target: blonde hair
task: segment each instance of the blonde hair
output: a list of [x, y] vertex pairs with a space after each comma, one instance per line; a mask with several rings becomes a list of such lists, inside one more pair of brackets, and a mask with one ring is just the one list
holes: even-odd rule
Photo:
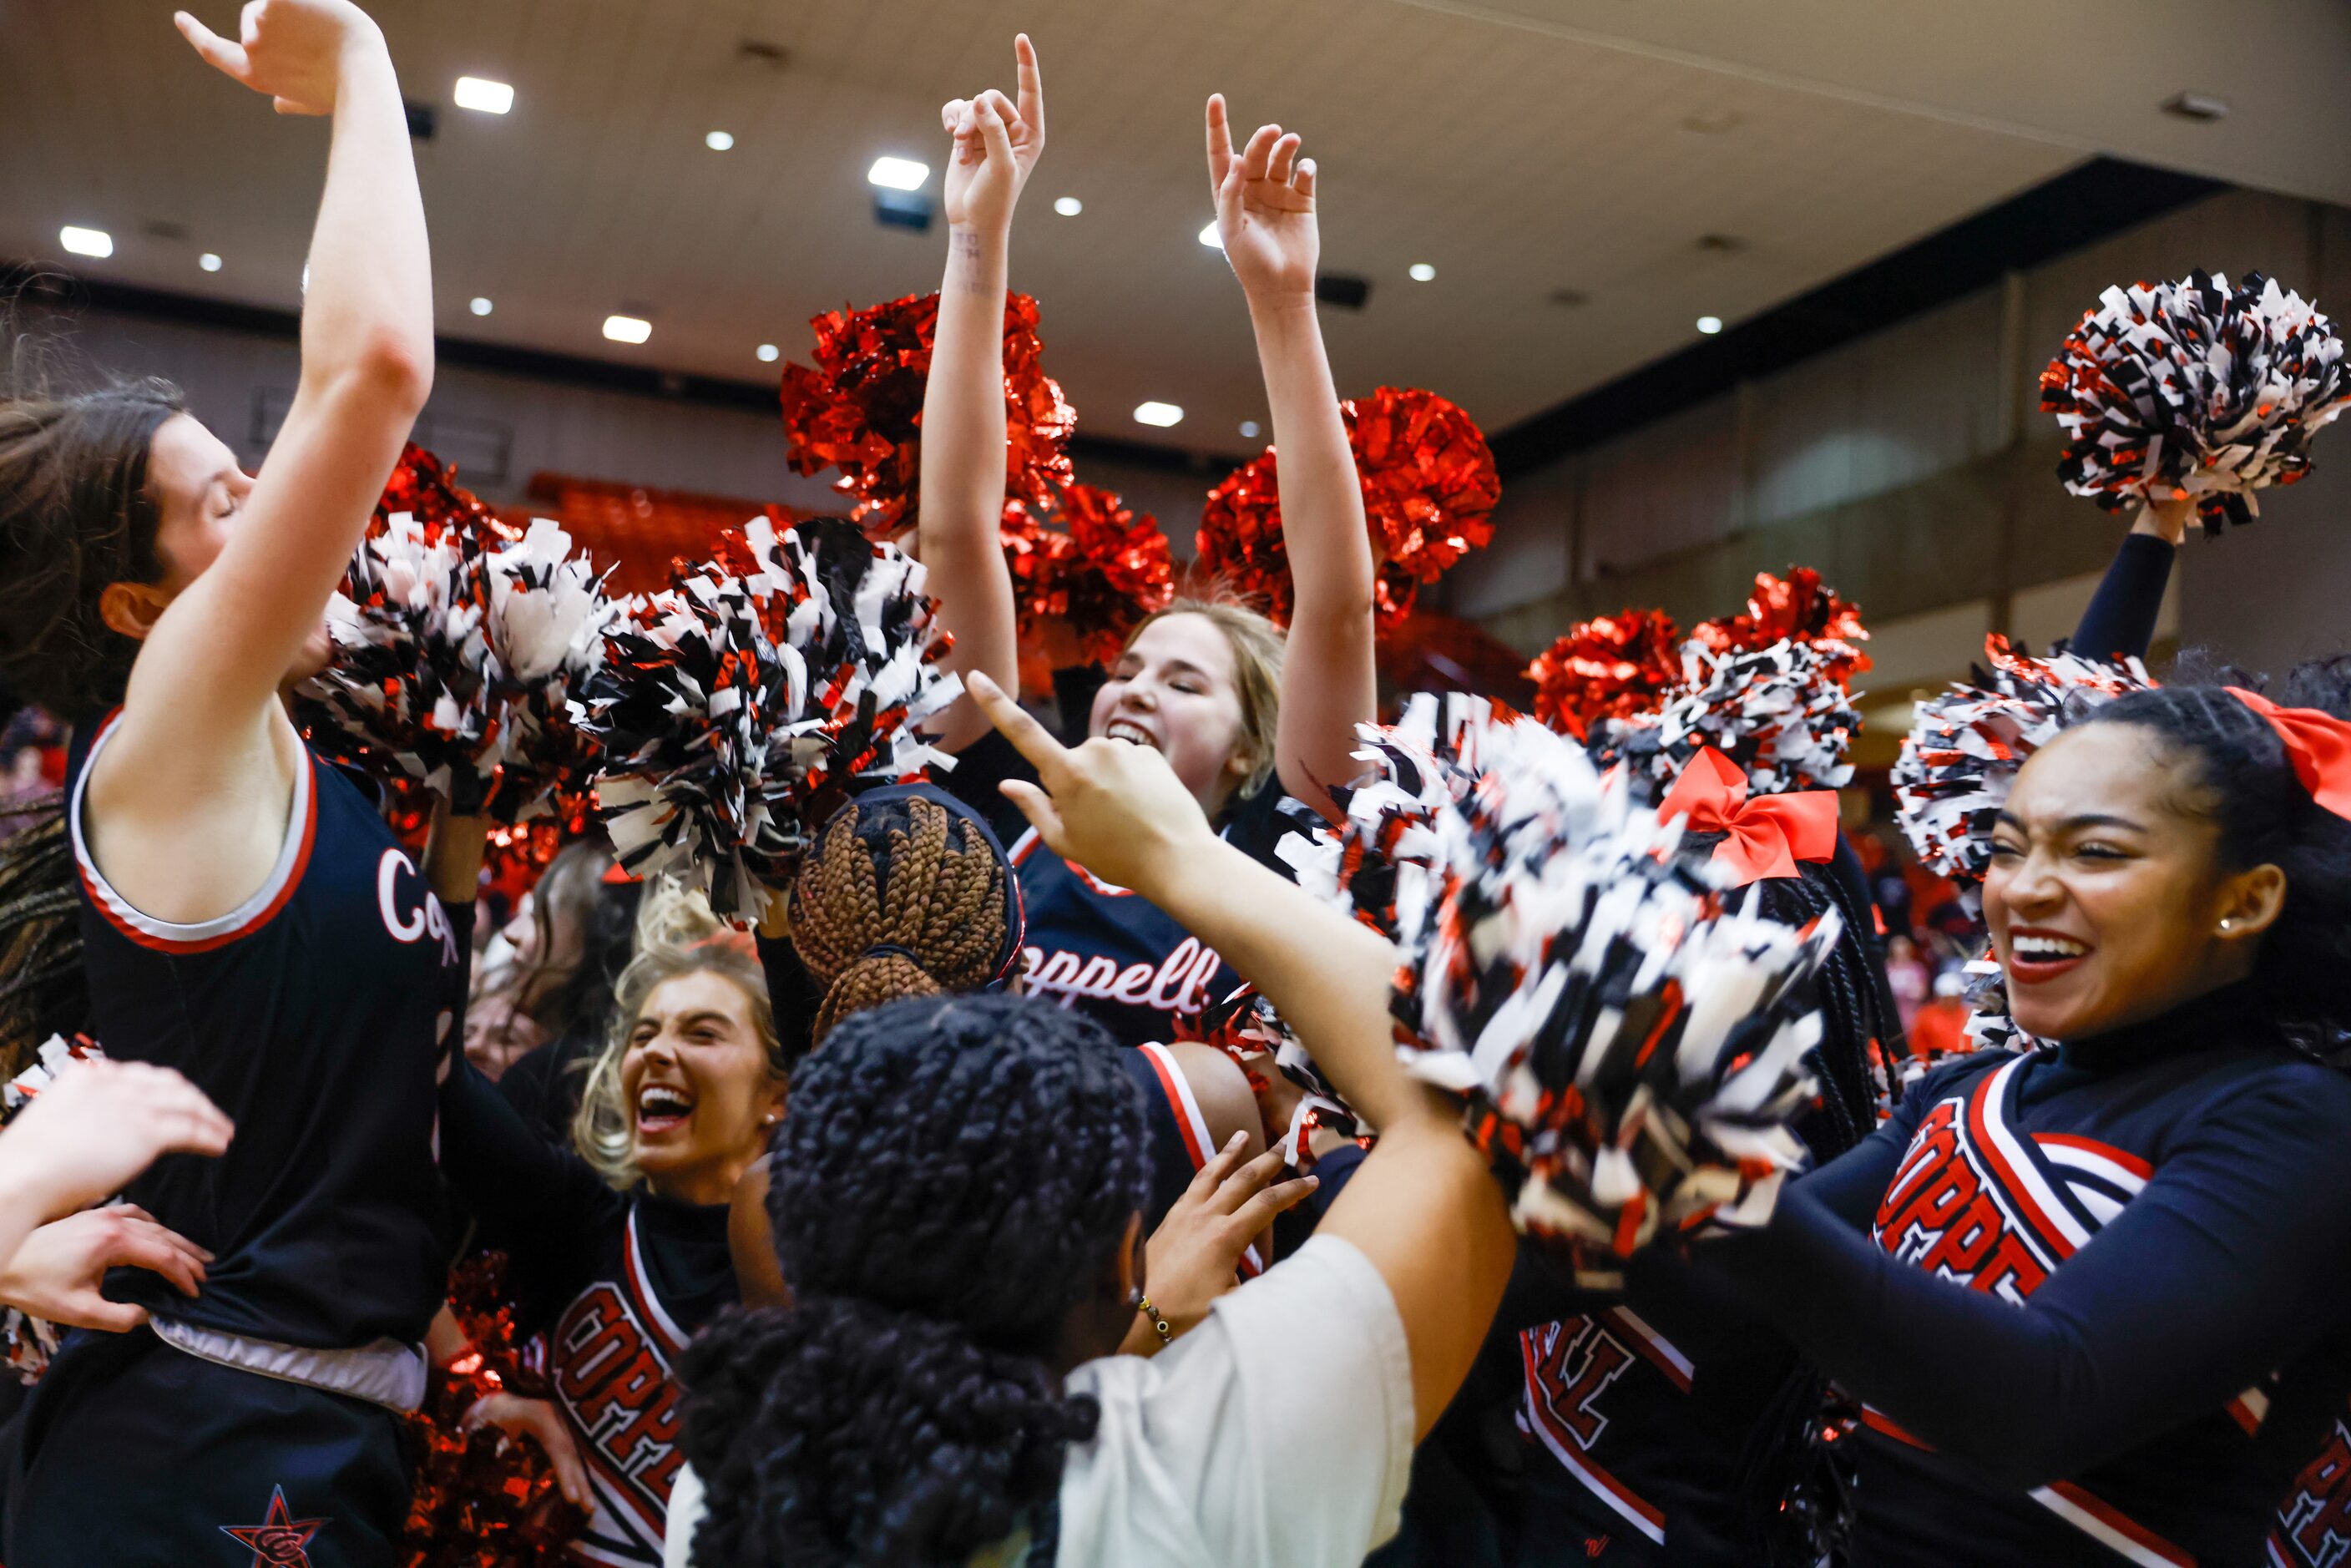
[[1272, 778], [1278, 762], [1277, 735], [1285, 643], [1285, 632], [1265, 615], [1236, 597], [1220, 593], [1207, 599], [1179, 598], [1141, 622], [1127, 640], [1127, 649], [1154, 623], [1174, 616], [1192, 614], [1207, 620], [1223, 635], [1233, 655], [1235, 689], [1240, 711], [1241, 737], [1236, 752], [1250, 765], [1248, 775], [1235, 794], [1241, 799], [1254, 795]]
[[763, 967], [702, 897], [665, 876], [647, 884], [638, 913], [633, 956], [616, 982], [613, 1007], [603, 1043], [588, 1067], [570, 1133], [575, 1150], [613, 1187], [627, 1191], [643, 1178], [633, 1160], [633, 1115], [622, 1085], [622, 1064], [637, 1019], [652, 992], [669, 980], [706, 971], [727, 980], [744, 994], [756, 1036], [766, 1053], [771, 1071], [782, 1078], [790, 1067], [778, 1035]]

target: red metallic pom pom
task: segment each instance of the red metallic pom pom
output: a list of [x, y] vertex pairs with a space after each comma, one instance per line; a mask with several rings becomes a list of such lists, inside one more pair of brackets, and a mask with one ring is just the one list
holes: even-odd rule
[[[811, 476], [830, 467], [841, 471], [834, 486], [855, 502], [852, 515], [874, 538], [885, 537], [916, 522], [920, 417], [935, 334], [938, 295], [904, 298], [862, 310], [828, 312], [811, 320], [816, 339], [815, 368], [787, 366], [779, 396], [793, 469]], [[1008, 422], [1007, 497], [1031, 506], [1042, 506], [1071, 473], [1065, 448], [1076, 417], [1057, 383], [1041, 372], [1038, 306], [1029, 296], [1012, 295], [1006, 306], [1004, 367]]]
[[1807, 567], [1793, 567], [1785, 580], [1759, 572], [1746, 613], [1709, 620], [1694, 629], [1692, 635], [1714, 653], [1754, 651], [1787, 639], [1809, 643], [1828, 657], [1823, 674], [1842, 685], [1848, 685], [1853, 675], [1871, 668], [1871, 660], [1855, 644], [1868, 639], [1858, 607], [1823, 585], [1819, 571]]
[[423, 529], [427, 543], [436, 542], [450, 528], [481, 538], [486, 549], [520, 537], [520, 531], [500, 521], [492, 508], [455, 483], [456, 467], [412, 442], [406, 444], [378, 503], [370, 525], [370, 533], [380, 536], [388, 531], [390, 517], [402, 512], [412, 515]]
[[1081, 658], [1098, 664], [1114, 662], [1137, 624], [1172, 601], [1174, 569], [1167, 538], [1148, 514], [1139, 517], [1114, 492], [1074, 482], [1056, 493], [1055, 518], [1063, 531], [1055, 532], [1038, 527], [1019, 539], [1017, 557], [1008, 506], [1006, 537], [1008, 563], [1012, 568], [1025, 635], [1044, 622], [1061, 622], [1074, 636]]
[[[1382, 628], [1392, 626], [1409, 613], [1419, 586], [1436, 581], [1464, 555], [1489, 543], [1500, 489], [1493, 457], [1480, 432], [1458, 405], [1428, 392], [1381, 387], [1367, 398], [1341, 404], [1361, 482], [1375, 566], [1375, 616]], [[1276, 455], [1271, 449], [1243, 466], [1210, 492], [1197, 539], [1202, 567], [1264, 601], [1272, 619], [1286, 625], [1295, 606], [1279, 509]]]
[[1681, 679], [1680, 635], [1671, 617], [1659, 611], [1627, 608], [1613, 617], [1600, 617], [1577, 624], [1530, 664], [1526, 674], [1535, 684], [1534, 715], [1547, 726], [1583, 740], [1588, 738], [1593, 726], [1604, 719], [1629, 717], [1656, 709], [1662, 691]]

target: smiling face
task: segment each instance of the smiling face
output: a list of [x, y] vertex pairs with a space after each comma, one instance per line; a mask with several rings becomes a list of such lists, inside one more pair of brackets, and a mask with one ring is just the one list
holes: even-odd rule
[[[153, 584], [118, 584], [109, 591], [108, 620], [114, 629], [141, 639], [166, 606], [213, 565], [237, 525], [255, 482], [223, 442], [193, 416], [182, 413], [159, 425], [148, 449], [147, 480], [159, 511], [154, 551], [163, 571]], [[323, 616], [287, 674], [287, 682], [302, 679], [324, 668], [331, 656], [331, 645]]]
[[1204, 615], [1176, 612], [1151, 622], [1134, 640], [1094, 697], [1089, 727], [1090, 735], [1126, 740], [1158, 749], [1212, 820], [1251, 771], [1251, 761], [1241, 754], [1245, 733], [1233, 649], [1224, 632]]
[[632, 1024], [620, 1065], [622, 1094], [632, 1119], [632, 1160], [658, 1195], [684, 1203], [726, 1203], [744, 1170], [765, 1150], [768, 1130], [784, 1104], [785, 1082], [770, 1067], [768, 1053], [754, 1022], [750, 1000], [734, 982], [707, 969], [670, 977], [649, 992]]
[[2200, 789], [2192, 762], [2148, 730], [2127, 723], [2103, 723], [2074, 729], [2035, 753], [2020, 772], [1998, 821], [1983, 891], [1983, 909], [1994, 950], [2005, 971], [2010, 1010], [2019, 1027], [2044, 1040], [2074, 1040], [2147, 1019], [2251, 974], [2258, 941], [2282, 900], [2282, 881], [2273, 866], [2233, 871], [2220, 862], [2219, 824], [2195, 809]]

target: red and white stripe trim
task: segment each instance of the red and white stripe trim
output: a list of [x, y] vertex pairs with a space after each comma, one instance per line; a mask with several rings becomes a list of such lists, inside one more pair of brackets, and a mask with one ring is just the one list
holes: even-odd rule
[[[1522, 1406], [1532, 1413], [1531, 1429], [1545, 1448], [1595, 1496], [1653, 1542], [1663, 1545], [1666, 1521], [1662, 1512], [1592, 1459], [1572, 1435], [1561, 1428], [1556, 1416], [1543, 1399], [1529, 1398]], [[1527, 1364], [1531, 1387], [1538, 1383], [1534, 1375], [1536, 1354], [1527, 1336], [1521, 1335], [1521, 1352]]]
[[655, 1337], [665, 1374], [674, 1375], [673, 1361], [684, 1348], [689, 1339], [662, 1306], [644, 1265], [638, 1238], [637, 1209], [632, 1204], [626, 1218], [623, 1243], [623, 1281], [640, 1319]]
[[1627, 1309], [1620, 1306], [1607, 1309], [1602, 1315], [1633, 1343], [1633, 1347], [1668, 1378], [1681, 1393], [1688, 1393], [1694, 1374], [1693, 1364], [1675, 1345]]
[[[1145, 1053], [1171, 1108], [1195, 1172], [1203, 1168], [1217, 1151], [1207, 1123], [1173, 1052], [1165, 1044], [1146, 1042], [1135, 1048]], [[1244, 1279], [1260, 1274], [1266, 1266], [1254, 1243], [1245, 1252], [1238, 1269]]]
[[2000, 1196], [2011, 1201], [2026, 1239], [2053, 1255], [2052, 1262], [2061, 1261], [2090, 1240], [2091, 1234], [2043, 1177], [2031, 1147], [2006, 1124], [2003, 1103], [2025, 1060], [2018, 1057], [1985, 1080], [1970, 1102], [1967, 1125], [1970, 1140], [1990, 1168]]
[[99, 869], [86, 840], [82, 823], [86, 792], [100, 752], [113, 734], [120, 717], [119, 708], [103, 720], [77, 780], [67, 815], [79, 880], [96, 909], [119, 931], [141, 946], [170, 954], [195, 954], [217, 949], [256, 931], [274, 917], [292, 897], [307, 867], [316, 836], [315, 758], [305, 746], [296, 777], [287, 831], [276, 862], [259, 888], [227, 914], [201, 923], [169, 923], [143, 914], [119, 894]]
[[2196, 1559], [2182, 1549], [2160, 1538], [2071, 1482], [2061, 1481], [2032, 1490], [2032, 1498], [2116, 1552], [2125, 1561], [2148, 1568], [2196, 1568]]

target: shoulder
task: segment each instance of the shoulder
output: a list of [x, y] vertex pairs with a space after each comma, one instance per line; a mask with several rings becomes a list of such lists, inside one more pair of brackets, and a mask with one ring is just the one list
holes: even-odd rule
[[2199, 1108], [2196, 1123], [2267, 1140], [2284, 1140], [2300, 1146], [2325, 1145], [2333, 1157], [2351, 1166], [2351, 1074], [2280, 1047], [2252, 1051], [2218, 1064], [2193, 1087]]
[[1247, 1077], [1238, 1063], [1219, 1049], [1195, 1041], [1181, 1041], [1165, 1046], [1199, 1109], [1212, 1140], [1211, 1155], [1237, 1132], [1250, 1131], [1262, 1134], [1262, 1119]]
[[2034, 1053], [1994, 1049], [1971, 1052], [1938, 1064], [1903, 1092], [1906, 1105], [1914, 1100], [1920, 1107], [1927, 1107], [1953, 1095], [1971, 1092], [1980, 1080], [2014, 1061], [2034, 1060]]

